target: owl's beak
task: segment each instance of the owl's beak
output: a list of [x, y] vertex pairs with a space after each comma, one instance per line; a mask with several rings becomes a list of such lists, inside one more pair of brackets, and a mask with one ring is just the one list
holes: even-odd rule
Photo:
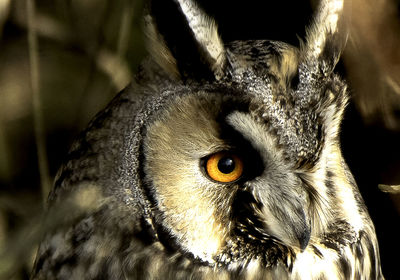
[[281, 193], [280, 200], [276, 199], [270, 200], [272, 199], [265, 200], [266, 197], [260, 196], [262, 202], [265, 201], [262, 213], [266, 231], [286, 244], [293, 247], [298, 248], [302, 251], [307, 247], [311, 236], [311, 221], [303, 207], [307, 205], [305, 199], [294, 196], [290, 199], [282, 199], [285, 195]]
[[[291, 210], [287, 209], [286, 215], [279, 217], [282, 223], [285, 220], [287, 221], [281, 224], [280, 229], [276, 231], [275, 236], [285, 242], [285, 243], [294, 247], [300, 248], [303, 252], [308, 245], [310, 239], [311, 233], [311, 225], [310, 221], [304, 211], [301, 209], [292, 208]], [[276, 230], [272, 230], [273, 233]]]
[[293, 229], [297, 238], [298, 242], [299, 242], [299, 246], [302, 252], [306, 248], [309, 242], [311, 234], [311, 226], [309, 221], [308, 223], [308, 220], [305, 214], [303, 214], [304, 218], [304, 220], [303, 221], [299, 221], [300, 223], [296, 226]]

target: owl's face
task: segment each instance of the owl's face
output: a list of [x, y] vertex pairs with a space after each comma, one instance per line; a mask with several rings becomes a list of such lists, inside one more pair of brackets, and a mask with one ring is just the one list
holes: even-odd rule
[[[284, 263], [289, 267], [297, 254], [303, 254], [306, 264], [316, 254], [322, 254], [321, 240], [341, 227], [349, 227], [348, 237], [356, 233], [369, 218], [365, 213], [353, 179], [341, 155], [338, 133], [343, 111], [347, 102], [346, 85], [333, 71], [347, 36], [339, 32], [343, 26], [342, 1], [323, 2], [320, 14], [310, 32], [306, 44], [299, 49], [280, 42], [262, 41], [240, 41], [223, 44], [218, 36], [214, 23], [207, 17], [202, 18], [197, 6], [189, 1], [177, 1], [189, 28], [190, 44], [171, 45], [179, 36], [174, 27], [170, 33], [158, 18], [156, 8], [154, 18], [147, 18], [150, 52], [157, 63], [173, 82], [173, 86], [162, 86], [155, 102], [160, 105], [152, 112], [144, 131], [142, 173], [145, 177], [144, 184], [151, 205], [155, 230], [160, 241], [167, 247], [206, 265], [216, 264], [232, 268], [243, 267], [251, 261], [268, 266]], [[201, 59], [193, 59], [193, 52]], [[198, 47], [190, 49], [191, 44]]]
[[248, 258], [255, 256], [272, 242], [290, 245], [301, 250], [307, 246], [310, 237], [311, 223], [308, 211], [309, 199], [306, 187], [299, 177], [294, 165], [286, 162], [281, 148], [277, 146], [276, 138], [268, 132], [268, 126], [256, 119], [250, 108], [252, 102], [240, 93], [210, 92], [201, 91], [172, 98], [166, 105], [167, 109], [157, 116], [147, 130], [144, 151], [144, 173], [147, 174], [146, 181], [150, 186], [150, 192], [158, 211], [157, 217], [160, 231], [166, 231], [182, 251], [189, 253], [202, 261], [211, 263], [227, 254], [232, 254], [230, 246], [240, 246], [250, 241], [250, 245], [243, 248]]

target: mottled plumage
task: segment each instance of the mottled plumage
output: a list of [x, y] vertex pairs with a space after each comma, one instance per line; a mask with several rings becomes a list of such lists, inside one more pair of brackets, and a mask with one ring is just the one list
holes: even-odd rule
[[[145, 18], [150, 54], [134, 82], [114, 99], [109, 106], [96, 117], [72, 148], [68, 160], [61, 168], [49, 201], [49, 212], [67, 211], [65, 221], [57, 221], [56, 226], [51, 226], [39, 249], [32, 279], [351, 279], [382, 279], [378, 246], [373, 226], [356, 184], [341, 154], [339, 139], [340, 122], [348, 99], [346, 83], [333, 71], [346, 40], [344, 2], [323, 0], [305, 41], [299, 49], [281, 42], [265, 41], [237, 41], [224, 44], [219, 37], [216, 25], [192, 0], [153, 0]], [[210, 159], [219, 154], [225, 160], [217, 169], [224, 176], [239, 166], [239, 177], [226, 181], [213, 177]], [[162, 21], [158, 15], [164, 11], [173, 11], [180, 28]]]

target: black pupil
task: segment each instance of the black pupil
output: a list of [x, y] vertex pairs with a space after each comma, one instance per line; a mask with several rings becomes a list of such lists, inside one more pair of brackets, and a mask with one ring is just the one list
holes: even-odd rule
[[218, 163], [218, 167], [219, 171], [225, 174], [228, 174], [232, 172], [235, 168], [235, 164], [234, 160], [230, 157], [224, 157], [220, 159]]

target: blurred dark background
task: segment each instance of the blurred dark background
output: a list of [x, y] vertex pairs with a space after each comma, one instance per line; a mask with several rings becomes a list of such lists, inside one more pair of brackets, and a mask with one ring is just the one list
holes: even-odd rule
[[[6, 248], [17, 248], [22, 234], [29, 234], [29, 228], [41, 212], [46, 195], [40, 186], [52, 181], [73, 140], [95, 114], [105, 106], [114, 95], [128, 84], [145, 54], [141, 24], [143, 2], [138, 0], [0, 0], [0, 252]], [[400, 0], [354, 0], [351, 33], [346, 51], [337, 71], [349, 82], [352, 100], [347, 110], [342, 127], [342, 145], [344, 156], [358, 183], [375, 225], [381, 249], [383, 271], [387, 279], [400, 279], [400, 275], [397, 268], [400, 232], [399, 227], [400, 195], [384, 193], [378, 189], [378, 184], [400, 185]], [[257, 1], [201, 0], [200, 5], [217, 21], [222, 38], [226, 41], [242, 39], [267, 39], [284, 41], [299, 46], [299, 38], [305, 37], [305, 27], [309, 25], [318, 0]], [[12, 279], [27, 279], [36, 248], [31, 245], [22, 250], [11, 250], [18, 253], [0, 256], [0, 278], [14, 263], [10, 264], [15, 258], [19, 260]], [[37, 47], [29, 34], [37, 37]], [[35, 136], [34, 123], [40, 124]], [[33, 2], [35, 10], [28, 8]], [[41, 155], [38, 161], [38, 146]]]

